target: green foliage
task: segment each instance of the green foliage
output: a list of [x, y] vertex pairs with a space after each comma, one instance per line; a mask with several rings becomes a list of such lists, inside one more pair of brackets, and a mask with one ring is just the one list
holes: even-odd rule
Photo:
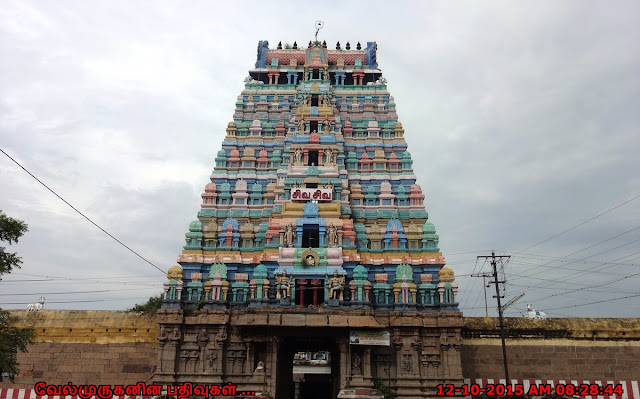
[[[4, 242], [5, 241], [10, 244], [17, 243], [19, 238], [28, 230], [27, 224], [19, 220], [9, 217], [0, 210], [0, 241]], [[11, 273], [14, 267], [19, 269], [22, 262], [20, 257], [15, 253], [6, 252], [4, 246], [0, 246], [0, 276], [4, 274]]]
[[9, 378], [13, 383], [16, 374], [18, 374], [18, 351], [27, 352], [27, 345], [33, 343], [34, 332], [32, 328], [17, 328], [9, 325], [9, 319], [11, 314], [5, 310], [0, 309], [0, 382], [2, 382], [2, 375], [5, 373], [9, 374]]
[[162, 293], [158, 295], [150, 297], [146, 303], [141, 305], [137, 304], [132, 308], [127, 311], [131, 312], [140, 312], [144, 313], [155, 314], [161, 307], [163, 300], [163, 295]]
[[[15, 376], [18, 372], [17, 351], [27, 352], [27, 345], [33, 343], [34, 333], [33, 329], [29, 328], [22, 329], [10, 326], [10, 312], [0, 309], [0, 382], [4, 381], [2, 376], [6, 373], [13, 383]], [[5, 241], [10, 244], [17, 243], [19, 238], [28, 230], [27, 224], [19, 220], [7, 216], [0, 210], [0, 241]], [[5, 252], [5, 247], [0, 247], [0, 275], [9, 273], [15, 268], [20, 268], [21, 260], [16, 253], [11, 253]]]
[[284, 46], [283, 44], [284, 49], [291, 49], [293, 48], [292, 45], [287, 42], [285, 42]]
[[9, 325], [10, 312], [0, 309], [0, 383], [3, 379], [2, 374], [7, 373], [9, 378], [13, 383], [16, 374], [18, 373], [17, 352], [19, 350], [23, 352], [27, 352], [27, 345], [33, 343], [34, 333], [33, 329], [29, 328], [21, 329]]
[[382, 380], [382, 379], [378, 378], [374, 378], [374, 389], [378, 390], [382, 395], [383, 395], [384, 399], [393, 399], [397, 397], [397, 394], [390, 387], [386, 386]]

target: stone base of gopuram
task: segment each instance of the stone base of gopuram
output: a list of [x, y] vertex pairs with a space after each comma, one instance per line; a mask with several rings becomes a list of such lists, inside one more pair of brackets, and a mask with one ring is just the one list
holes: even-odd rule
[[310, 309], [292, 308], [229, 310], [206, 309], [187, 311], [176, 309], [162, 309], [158, 313], [160, 351], [154, 381], [164, 385], [177, 385], [187, 382], [204, 385], [236, 384], [238, 397], [244, 393], [282, 398], [303, 398], [313, 392], [329, 398], [348, 397], [376, 397], [377, 393], [373, 388], [376, 381], [394, 390], [400, 398], [436, 397], [438, 384], [453, 384], [460, 387], [463, 382], [460, 352], [461, 342], [462, 314], [458, 312], [425, 313], [421, 312], [376, 312], [366, 309], [342, 309], [328, 308]]

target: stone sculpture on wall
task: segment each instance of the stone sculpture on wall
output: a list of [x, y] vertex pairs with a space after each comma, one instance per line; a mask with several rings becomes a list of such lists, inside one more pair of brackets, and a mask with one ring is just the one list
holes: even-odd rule
[[284, 243], [285, 247], [293, 247], [294, 245], [295, 232], [292, 225], [290, 224], [286, 226], [284, 234]]
[[289, 298], [290, 295], [291, 281], [286, 269], [285, 268], [281, 274], [276, 274], [277, 298]]
[[332, 224], [328, 227], [327, 234], [327, 238], [329, 247], [334, 247], [337, 245], [338, 237], [337, 231], [334, 225]]
[[329, 280], [328, 278], [329, 284], [329, 298], [333, 300], [343, 300], [343, 289], [345, 284], [345, 280], [344, 276], [338, 276], [338, 270], [334, 269], [333, 275]]

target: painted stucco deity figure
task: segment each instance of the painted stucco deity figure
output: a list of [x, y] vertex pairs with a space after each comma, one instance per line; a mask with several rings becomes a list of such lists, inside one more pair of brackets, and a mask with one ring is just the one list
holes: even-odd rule
[[284, 241], [285, 247], [293, 247], [294, 231], [294, 230], [291, 224], [290, 224], [285, 228]]
[[302, 156], [303, 154], [301, 149], [299, 148], [298, 147], [295, 151], [295, 164], [298, 165], [302, 165]]
[[305, 118], [301, 118], [299, 122], [299, 131], [305, 131], [306, 123], [304, 119]]
[[330, 132], [331, 124], [328, 117], [323, 121], [323, 128], [325, 133], [329, 133]]
[[307, 255], [305, 259], [305, 264], [308, 266], [315, 266], [315, 257], [312, 255]]
[[329, 106], [329, 99], [327, 93], [324, 93], [322, 99], [322, 105], [327, 106]]
[[332, 165], [333, 163], [333, 151], [331, 148], [327, 148], [324, 153], [325, 155], [325, 165]]
[[329, 80], [330, 78], [329, 72], [327, 70], [323, 70], [323, 80]]
[[342, 290], [344, 286], [344, 276], [339, 276], [337, 269], [335, 269], [332, 277], [329, 281], [329, 293], [330, 299], [340, 299]]
[[331, 224], [328, 229], [327, 233], [328, 243], [329, 247], [334, 247], [337, 245], [337, 241], [338, 237], [336, 227], [332, 224]]
[[289, 298], [290, 292], [290, 278], [287, 273], [286, 269], [282, 271], [282, 275], [276, 275], [277, 291], [277, 298]]

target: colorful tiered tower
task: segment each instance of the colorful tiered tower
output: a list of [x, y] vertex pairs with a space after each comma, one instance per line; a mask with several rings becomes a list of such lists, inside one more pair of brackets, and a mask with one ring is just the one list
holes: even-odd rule
[[[164, 309], [201, 309], [206, 315], [260, 308], [269, 314], [314, 310], [324, 312], [369, 309], [367, 314], [410, 312], [449, 314], [451, 320], [459, 320], [453, 271], [447, 267], [438, 246], [439, 237], [425, 210], [425, 197], [416, 181], [402, 126], [377, 61], [377, 43], [369, 41], [365, 47], [328, 50], [325, 43], [314, 42], [307, 48], [269, 49], [267, 40], [259, 42], [255, 69], [250, 70], [220, 151], [216, 155], [210, 182], [205, 186], [198, 218], [189, 225], [185, 246], [165, 285]], [[422, 333], [417, 333], [414, 343], [404, 344], [403, 333], [396, 329], [391, 333], [398, 355], [390, 364], [398, 375], [420, 375], [449, 379], [459, 378], [459, 355], [448, 353], [448, 360], [440, 360], [441, 349], [414, 353], [417, 345], [422, 349]], [[369, 366], [351, 371], [348, 386], [369, 386], [377, 373], [371, 368], [380, 368], [370, 350], [362, 352]], [[172, 367], [163, 370], [162, 360], [159, 371], [170, 374], [193, 361], [193, 372], [207, 370], [206, 352], [187, 352], [184, 366], [177, 363], [182, 355], [176, 352]], [[444, 333], [444, 340], [459, 346], [459, 328]], [[222, 381], [228, 373], [221, 362], [215, 371]], [[421, 383], [412, 389], [425, 393], [430, 384]], [[441, 332], [430, 335], [435, 348]], [[403, 384], [396, 376], [395, 385], [401, 392]], [[414, 366], [428, 369], [420, 374]], [[255, 368], [245, 365], [245, 374]], [[456, 328], [458, 321], [448, 323]]]

